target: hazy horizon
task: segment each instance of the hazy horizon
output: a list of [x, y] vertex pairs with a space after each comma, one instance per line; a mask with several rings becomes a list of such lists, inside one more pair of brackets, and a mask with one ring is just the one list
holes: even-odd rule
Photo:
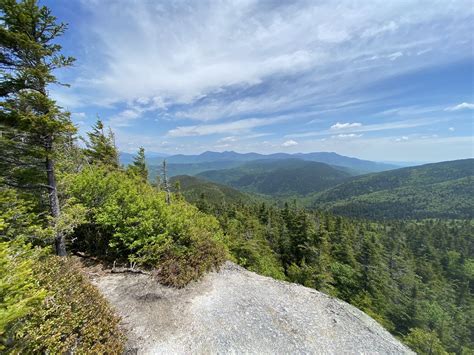
[[[207, 153], [226, 153], [249, 154], [258, 154], [263, 155], [282, 154], [280, 153], [295, 155], [300, 154], [323, 153], [335, 153], [345, 157], [354, 158], [362, 160], [371, 160], [360, 157], [351, 155], [346, 155], [340, 154], [336, 152], [326, 151], [294, 152], [288, 153], [290, 152], [279, 151], [271, 153], [260, 153], [257, 151], [242, 152], [233, 150], [221, 151], [208, 150], [195, 153], [168, 153], [153, 151], [144, 151], [147, 158], [161, 157], [165, 158], [177, 155], [198, 156]], [[412, 160], [372, 160], [375, 162], [389, 164], [410, 164], [417, 165], [434, 163], [446, 161], [446, 160], [432, 160], [428, 161]], [[136, 151], [125, 152], [127, 151], [119, 151], [122, 155], [122, 153], [132, 155], [136, 155]], [[463, 158], [451, 159], [447, 160], [448, 161], [468, 159], [473, 159], [472, 157]]]

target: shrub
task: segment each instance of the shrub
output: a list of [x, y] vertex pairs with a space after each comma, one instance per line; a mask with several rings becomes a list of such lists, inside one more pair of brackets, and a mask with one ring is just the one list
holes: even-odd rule
[[42, 289], [33, 276], [33, 258], [31, 258], [32, 252], [28, 247], [15, 244], [11, 242], [2, 242], [0, 245], [0, 350], [2, 350], [12, 342], [14, 337], [15, 331], [20, 324], [21, 319], [31, 312], [43, 300], [46, 295], [46, 290]]
[[195, 207], [180, 199], [175, 199], [171, 205], [165, 204], [165, 193], [158, 191], [138, 177], [119, 171], [108, 171], [99, 167], [87, 169], [78, 174], [70, 175], [65, 181], [65, 191], [79, 203], [87, 208], [86, 224], [78, 226], [73, 237], [75, 241], [74, 248], [114, 260], [134, 262], [146, 267], [156, 268], [158, 278], [162, 283], [180, 287], [222, 263], [227, 255], [220, 226], [216, 219], [201, 212]]
[[448, 353], [443, 347], [439, 339], [434, 331], [428, 331], [423, 329], [417, 328], [412, 328], [407, 335], [403, 339], [406, 344], [413, 350], [419, 354], [423, 354], [444, 355]]
[[48, 294], [43, 303], [37, 306], [24, 318], [22, 323], [15, 333], [15, 340], [10, 349], [11, 353], [63, 353], [72, 352], [80, 354], [119, 354], [123, 352], [124, 336], [118, 329], [119, 319], [113, 312], [99, 292], [87, 279], [70, 259], [49, 256], [39, 259], [33, 266], [33, 273], [41, 289], [45, 289]]

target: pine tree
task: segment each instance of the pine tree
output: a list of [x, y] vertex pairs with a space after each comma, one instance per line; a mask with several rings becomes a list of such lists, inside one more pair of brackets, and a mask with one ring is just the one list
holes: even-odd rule
[[[0, 120], [1, 128], [6, 134], [6, 145], [15, 146], [21, 153], [16, 160], [10, 161], [13, 167], [26, 172], [26, 178], [19, 181], [18, 187], [43, 188], [48, 194], [50, 213], [55, 224], [61, 214], [56, 181], [55, 156], [57, 146], [66, 140], [70, 140], [75, 130], [68, 113], [63, 111], [48, 95], [47, 89], [50, 84], [58, 83], [52, 71], [72, 64], [74, 59], [60, 54], [61, 46], [54, 41], [63, 34], [66, 28], [66, 24], [58, 23], [47, 7], [40, 7], [35, 0], [25, 0], [18, 2], [14, 0], [1, 0], [0, 5], [0, 95], [3, 99], [0, 103]], [[65, 237], [59, 231], [55, 237], [56, 254], [66, 256]], [[40, 181], [25, 182], [32, 176]], [[18, 141], [23, 143], [17, 146]], [[15, 184], [12, 178], [11, 183]]]
[[129, 170], [135, 174], [141, 177], [145, 181], [149, 180], [148, 179], [148, 171], [146, 163], [145, 153], [145, 149], [142, 147], [140, 147], [137, 154], [134, 158], [133, 163], [130, 165]]
[[317, 265], [316, 284], [316, 288], [326, 293], [331, 293], [333, 289], [333, 285], [334, 281], [333, 276], [331, 272], [331, 267], [332, 261], [330, 253], [330, 246], [328, 232], [325, 230], [320, 230], [318, 238], [318, 247], [319, 251], [316, 264]]
[[98, 118], [95, 124], [92, 128], [92, 132], [87, 132], [88, 139], [86, 142], [86, 148], [85, 153], [88, 159], [91, 164], [102, 164], [114, 168], [118, 168], [119, 164], [118, 151], [115, 145], [114, 134], [110, 128], [107, 134], [105, 134], [103, 122]]

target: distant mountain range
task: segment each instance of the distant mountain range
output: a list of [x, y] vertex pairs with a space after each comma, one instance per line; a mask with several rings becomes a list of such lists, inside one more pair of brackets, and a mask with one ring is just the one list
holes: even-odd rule
[[399, 168], [397, 165], [381, 163], [344, 156], [331, 152], [298, 153], [294, 154], [282, 153], [276, 153], [267, 155], [255, 153], [238, 153], [233, 151], [215, 152], [208, 151], [198, 155], [175, 155], [167, 158], [167, 162], [176, 164], [214, 162], [246, 162], [258, 160], [280, 160], [296, 158], [302, 160], [318, 162], [350, 168], [359, 172], [375, 172]]
[[[169, 156], [169, 154], [153, 152], [148, 152], [147, 150], [146, 155], [146, 157], [149, 163], [153, 162], [156, 163], [161, 163], [161, 161], [165, 158]], [[123, 152], [119, 152], [119, 157], [120, 163], [124, 165], [128, 165], [133, 162], [133, 161], [135, 154]]]
[[[219, 170], [237, 167], [243, 163], [260, 160], [269, 160], [273, 161], [277, 160], [298, 159], [308, 161], [318, 162], [347, 168], [352, 170], [352, 173], [360, 174], [383, 171], [400, 168], [396, 165], [370, 161], [345, 156], [330, 152], [298, 153], [294, 154], [282, 153], [278, 153], [266, 155], [255, 153], [238, 153], [233, 151], [215, 152], [208, 151], [198, 155], [174, 155], [168, 156], [160, 153], [146, 152], [147, 160], [152, 175], [157, 173], [156, 172], [165, 157], [168, 164], [168, 172], [170, 176], [181, 175], [195, 175], [208, 170]], [[120, 159], [122, 164], [127, 165], [133, 161], [133, 154], [125, 153], [120, 153]]]

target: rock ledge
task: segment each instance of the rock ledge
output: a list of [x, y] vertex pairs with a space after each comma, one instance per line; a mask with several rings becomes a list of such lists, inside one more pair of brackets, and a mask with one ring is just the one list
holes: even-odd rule
[[141, 274], [96, 274], [92, 280], [121, 315], [123, 324], [129, 338], [129, 353], [148, 354], [174, 354], [245, 353], [268, 354], [284, 353], [301, 354], [313, 353], [324, 354], [403, 354], [412, 352], [369, 316], [348, 304], [312, 289], [295, 284], [278, 281], [252, 273], [228, 261], [219, 272], [208, 273], [201, 281], [193, 283], [184, 289], [173, 289], [157, 284], [150, 276]]

